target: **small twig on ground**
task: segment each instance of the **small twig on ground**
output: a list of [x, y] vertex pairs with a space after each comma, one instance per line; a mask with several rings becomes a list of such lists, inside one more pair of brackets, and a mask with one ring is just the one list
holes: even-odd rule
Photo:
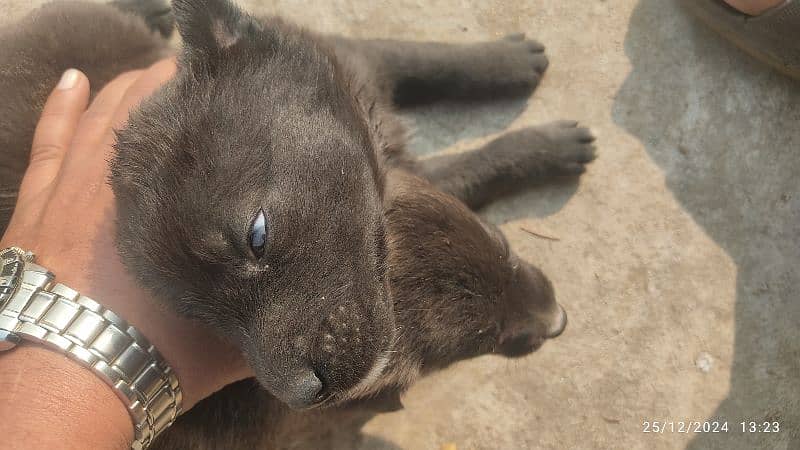
[[554, 241], [560, 241], [560, 238], [552, 236], [550, 236], [536, 232], [533, 231], [524, 227], [520, 227], [521, 230], [533, 236], [544, 239]]

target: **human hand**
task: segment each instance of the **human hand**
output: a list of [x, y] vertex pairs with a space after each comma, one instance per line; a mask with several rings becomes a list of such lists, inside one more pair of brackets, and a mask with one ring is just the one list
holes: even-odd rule
[[[21, 184], [17, 205], [0, 247], [16, 246], [35, 252], [38, 262], [56, 274], [56, 280], [69, 286], [110, 309], [140, 330], [157, 348], [176, 372], [184, 392], [184, 410], [227, 384], [251, 375], [239, 351], [212, 335], [207, 328], [177, 317], [161, 305], [137, 284], [125, 268], [115, 249], [115, 206], [113, 194], [107, 181], [109, 171], [107, 162], [113, 153], [114, 129], [123, 126], [130, 109], [175, 74], [174, 60], [165, 60], [144, 71], [134, 71], [122, 75], [107, 85], [87, 108], [89, 97], [89, 81], [82, 73], [72, 70], [67, 72], [46, 103], [35, 133], [29, 166]], [[21, 375], [26, 369], [4, 366], [0, 355], [0, 377]], [[21, 348], [12, 352], [28, 351]]]

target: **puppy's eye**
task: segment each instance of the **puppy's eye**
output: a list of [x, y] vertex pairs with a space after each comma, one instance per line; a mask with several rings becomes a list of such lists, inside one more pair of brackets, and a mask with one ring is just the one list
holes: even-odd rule
[[259, 210], [252, 222], [248, 238], [250, 250], [256, 258], [261, 258], [265, 251], [268, 230], [265, 216], [263, 210]]

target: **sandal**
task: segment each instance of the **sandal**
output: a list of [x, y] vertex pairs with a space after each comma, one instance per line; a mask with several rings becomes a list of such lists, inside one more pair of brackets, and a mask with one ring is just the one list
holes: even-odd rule
[[750, 16], [740, 12], [721, 0], [680, 0], [684, 7], [714, 30], [748, 53], [787, 75], [800, 79], [800, 0], [786, 0], [782, 3], [757, 16]]

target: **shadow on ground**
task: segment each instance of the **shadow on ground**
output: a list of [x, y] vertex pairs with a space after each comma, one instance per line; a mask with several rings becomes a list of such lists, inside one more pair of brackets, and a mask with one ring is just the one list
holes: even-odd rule
[[[705, 231], [730, 255], [737, 267], [735, 314], [735, 338], [729, 395], [718, 407], [714, 416], [729, 421], [729, 433], [697, 435], [688, 448], [700, 450], [713, 449], [800, 448], [800, 299], [797, 291], [800, 284], [800, 83], [783, 77], [755, 61], [689, 17], [671, 1], [643, 0], [634, 10], [624, 48], [633, 69], [616, 97], [612, 119], [642, 142], [652, 160], [664, 170], [668, 187], [682, 206]], [[765, 422], [780, 422], [779, 434], [743, 434], [739, 422], [753, 420], [760, 426]], [[689, 35], [676, 35], [675, 30], [689, 30]]]
[[414, 153], [422, 156], [432, 154], [456, 144], [459, 140], [479, 138], [486, 135], [501, 132], [512, 122], [523, 113], [527, 105], [528, 99], [524, 98], [513, 98], [494, 101], [472, 102], [445, 101], [405, 108], [401, 109], [401, 114], [407, 119], [412, 129], [410, 145]]

